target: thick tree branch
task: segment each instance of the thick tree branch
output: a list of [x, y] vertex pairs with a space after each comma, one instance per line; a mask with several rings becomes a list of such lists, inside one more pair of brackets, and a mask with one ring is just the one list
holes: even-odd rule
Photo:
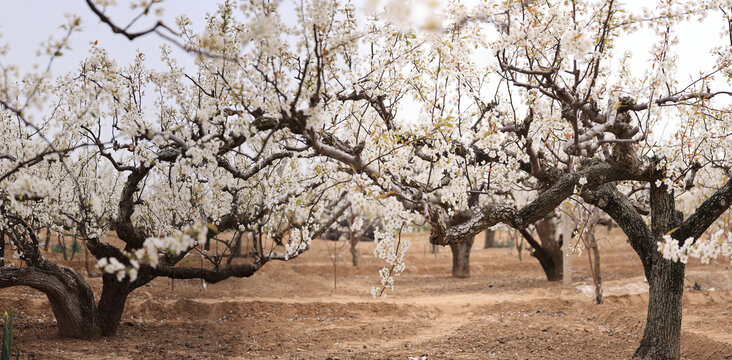
[[607, 184], [593, 190], [583, 191], [582, 196], [585, 201], [596, 206], [601, 209], [613, 219], [621, 228], [628, 238], [632, 247], [640, 257], [647, 275], [650, 270], [652, 261], [652, 254], [656, 249], [652, 234], [650, 229], [641, 215], [635, 208], [634, 204], [623, 194], [616, 189], [613, 184]]
[[686, 219], [681, 225], [678, 230], [673, 232], [672, 236], [679, 241], [679, 246], [683, 245], [687, 238], [691, 238], [698, 239], [723, 213], [729, 209], [732, 202], [732, 178], [730, 178], [725, 185], [720, 188], [697, 208], [695, 212]]
[[[463, 223], [449, 228], [434, 217], [431, 220], [433, 227], [430, 239], [435, 244], [445, 245], [451, 243], [456, 243], [475, 235], [487, 228], [499, 223], [504, 223], [516, 228], [524, 228], [541, 219], [557, 207], [566, 199], [574, 193], [580, 178], [584, 178], [588, 182], [582, 186], [583, 191], [597, 187], [610, 182], [625, 180], [641, 180], [635, 175], [631, 174], [624, 170], [605, 163], [599, 163], [576, 172], [564, 175], [554, 181], [552, 186], [523, 208], [518, 210], [510, 206], [499, 204], [490, 204], [476, 211], [474, 216], [469, 220]], [[553, 180], [549, 174], [547, 180]]]
[[251, 264], [241, 265], [231, 265], [221, 269], [208, 269], [196, 267], [187, 267], [159, 266], [154, 268], [148, 265], [142, 265], [141, 270], [155, 277], [166, 277], [176, 279], [202, 279], [209, 283], [216, 283], [229, 278], [234, 277], [242, 278], [251, 276], [263, 266], [268, 261], [264, 258]]

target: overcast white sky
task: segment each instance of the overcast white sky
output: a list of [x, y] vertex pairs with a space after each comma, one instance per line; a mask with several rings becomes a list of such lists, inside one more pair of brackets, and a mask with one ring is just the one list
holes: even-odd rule
[[[40, 44], [48, 39], [50, 35], [60, 39], [64, 32], [59, 26], [68, 22], [64, 14], [75, 14], [81, 17], [83, 31], [74, 34], [71, 39], [72, 50], [54, 60], [52, 72], [57, 75], [70, 71], [86, 56], [90, 42], [99, 41], [121, 65], [129, 64], [139, 50], [148, 55], [147, 59], [152, 67], [159, 63], [159, 47], [163, 40], [154, 33], [129, 41], [121, 35], [114, 34], [106, 24], [101, 23], [87, 6], [84, 0], [0, 0], [0, 35], [0, 44], [10, 44], [10, 49], [6, 57], [0, 60], [5, 64], [16, 64], [22, 72], [33, 70], [32, 63], [45, 67], [48, 60], [47, 56], [35, 57]], [[164, 11], [160, 20], [175, 29], [175, 18], [183, 13], [193, 20], [194, 26], [198, 29], [203, 27], [205, 14], [216, 11], [217, 1], [207, 0], [168, 0], [161, 5]], [[137, 12], [132, 11], [125, 0], [118, 0], [119, 5], [108, 11], [109, 16], [113, 18], [118, 25], [126, 25]], [[158, 19], [154, 14], [140, 19], [129, 31], [148, 29]], [[193, 65], [192, 57], [176, 48], [180, 65]]]
[[[106, 24], [102, 24], [87, 6], [84, 0], [0, 0], [0, 44], [10, 44], [10, 50], [4, 58], [0, 58], [1, 64], [16, 64], [22, 72], [33, 71], [33, 63], [44, 67], [48, 59], [45, 55], [37, 59], [36, 54], [42, 42], [48, 40], [49, 36], [61, 37], [64, 31], [58, 27], [67, 22], [65, 15], [71, 13], [79, 15], [82, 19], [83, 31], [73, 35], [71, 42], [72, 50], [54, 60], [52, 72], [57, 75], [70, 71], [86, 56], [90, 42], [97, 41], [108, 50], [120, 65], [128, 64], [139, 50], [147, 54], [147, 65], [153, 68], [159, 67], [159, 46], [164, 40], [152, 34], [129, 41], [121, 35], [114, 34]], [[719, 16], [709, 17], [702, 23], [683, 24], [678, 30], [680, 35], [679, 80], [683, 83], [701, 70], [710, 68], [715, 63], [709, 53], [710, 47], [720, 44], [720, 31], [724, 25]], [[191, 18], [196, 29], [202, 29], [205, 15], [215, 11], [218, 0], [166, 0], [161, 6], [164, 10], [161, 20], [173, 27], [175, 17], [183, 13]], [[646, 36], [651, 36], [650, 32], [641, 32], [634, 36], [638, 40], [617, 44], [619, 49], [629, 49], [633, 54], [634, 66], [643, 69], [650, 55]], [[119, 4], [106, 12], [120, 25], [127, 24], [137, 12], [130, 9], [126, 0], [116, 0]], [[130, 31], [146, 29], [158, 19], [153, 14], [139, 20]], [[187, 67], [193, 65], [192, 56], [174, 47], [180, 64]], [[632, 7], [638, 9], [642, 6], [654, 6], [658, 0], [626, 0]], [[281, 0], [282, 8], [294, 8], [294, 0]], [[370, 0], [353, 0], [359, 9]], [[401, 0], [382, 0], [382, 2]], [[420, 6], [410, 8], [419, 10]]]

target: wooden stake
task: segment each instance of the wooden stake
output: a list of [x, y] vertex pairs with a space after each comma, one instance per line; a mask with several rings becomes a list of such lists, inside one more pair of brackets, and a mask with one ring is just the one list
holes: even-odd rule
[[573, 222], [570, 216], [566, 214], [562, 214], [562, 237], [563, 241], [562, 245], [563, 261], [563, 285], [572, 285], [572, 248], [571, 250], [572, 240]]

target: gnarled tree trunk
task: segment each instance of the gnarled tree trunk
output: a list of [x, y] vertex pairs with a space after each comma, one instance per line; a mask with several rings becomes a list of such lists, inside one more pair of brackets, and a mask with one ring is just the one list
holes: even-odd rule
[[7, 267], [0, 269], [0, 288], [16, 286], [27, 286], [42, 292], [47, 296], [57, 323], [59, 336], [64, 337], [82, 339], [92, 339], [115, 334], [121, 319], [127, 297], [130, 292], [130, 286], [127, 278], [120, 283], [113, 274], [103, 274], [103, 290], [98, 306], [95, 303], [94, 295], [91, 288], [81, 275], [71, 268], [54, 264], [44, 260], [42, 264], [26, 268], [13, 268]]
[[57, 288], [52, 291], [45, 291], [50, 303], [55, 317], [57, 321], [59, 336], [80, 339], [95, 339], [102, 335], [99, 323], [98, 314], [91, 289], [78, 274], [74, 275], [79, 278], [74, 280], [75, 287], [63, 287]]
[[453, 277], [462, 278], [468, 278], [470, 275], [470, 262], [469, 264], [470, 251], [474, 242], [475, 238], [474, 235], [463, 242], [454, 244], [450, 244], [453, 259], [452, 274]]
[[42, 268], [31, 267], [27, 268], [5, 268], [0, 271], [0, 288], [15, 286], [27, 286], [43, 292], [47, 296], [58, 324], [59, 336], [82, 339], [93, 339], [102, 336], [97, 309], [95, 305], [93, 293], [90, 287], [78, 273], [70, 268], [49, 263]]

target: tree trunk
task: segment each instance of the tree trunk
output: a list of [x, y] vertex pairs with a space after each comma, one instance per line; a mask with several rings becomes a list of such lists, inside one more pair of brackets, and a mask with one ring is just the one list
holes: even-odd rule
[[[541, 257], [537, 256], [537, 258], [540, 262], [544, 271], [548, 281], [561, 281], [563, 278], [563, 261], [560, 256], [559, 258], [550, 254], [544, 254], [546, 255]], [[534, 255], [538, 255], [538, 252], [535, 252]]]
[[227, 260], [227, 266], [231, 264], [234, 258], [241, 257], [242, 247], [242, 240], [243, 232], [237, 230], [232, 237], [231, 252]]
[[458, 278], [468, 278], [470, 275], [470, 266], [469, 261], [470, 251], [475, 239], [474, 235], [463, 242], [455, 244], [450, 244], [453, 258], [452, 276]]
[[545, 251], [544, 259], [539, 258], [548, 280], [551, 281], [558, 281], [563, 279], [563, 255], [562, 248], [563, 240], [561, 235], [557, 235], [557, 230], [555, 225], [552, 221], [550, 217], [541, 220], [536, 224], [537, 234], [541, 241], [541, 248]]
[[349, 230], [350, 238], [349, 245], [350, 243], [350, 252], [352, 256], [352, 265], [354, 266], [358, 266], [358, 258], [359, 254], [358, 252], [357, 245], [360, 240], [361, 236], [363, 236], [363, 233], [359, 233], [358, 237], [354, 235], [352, 230]]
[[69, 260], [72, 261], [73, 261], [75, 256], [76, 250], [79, 247], [78, 242], [76, 238], [76, 236], [74, 236], [70, 249], [71, 254]]
[[485, 235], [484, 249], [491, 248], [493, 248], [495, 244], [495, 231], [486, 228]]
[[596, 241], [594, 245], [591, 249], [593, 253], [594, 260], [593, 265], [593, 271], [595, 275], [596, 281], [595, 283], [596, 287], [595, 295], [596, 295], [596, 304], [602, 304], [604, 300], [604, 290], [602, 282], [602, 277], [601, 270], [599, 249]]
[[716, 220], [720, 213], [729, 209], [729, 199], [725, 197], [732, 195], [732, 180], [701, 205], [682, 225], [683, 215], [675, 209], [673, 192], [667, 192], [664, 183], [656, 185], [656, 181], [649, 181], [651, 205], [651, 230], [647, 225], [645, 220], [626, 196], [610, 185], [603, 186], [595, 190], [583, 191], [582, 197], [587, 201], [603, 209], [620, 227], [628, 237], [632, 247], [639, 256], [644, 268], [644, 272], [649, 284], [649, 298], [646, 324], [641, 342], [634, 355], [635, 359], [678, 359], [680, 355], [683, 286], [685, 267], [683, 263], [675, 263], [664, 259], [657, 249], [656, 242], [662, 240], [665, 234], [672, 233], [675, 239], [682, 240], [690, 236], [697, 238]]
[[49, 264], [42, 269], [32, 267], [20, 269], [16, 268], [5, 268], [0, 271], [0, 288], [15, 286], [28, 286], [46, 294], [57, 322], [59, 336], [80, 339], [95, 339], [101, 335], [93, 293], [90, 287], [78, 273], [71, 268]]
[[116, 334], [125, 306], [126, 300], [130, 292], [129, 278], [125, 278], [121, 282], [117, 280], [115, 276], [111, 274], [103, 274], [103, 286], [98, 308], [99, 320], [101, 332], [101, 336], [110, 336]]
[[352, 265], [354, 266], [358, 266], [359, 258], [359, 254], [358, 250], [354, 247], [351, 247], [350, 250], [351, 256], [352, 254]]
[[659, 254], [654, 256], [649, 283], [649, 300], [645, 330], [639, 347], [634, 354], [634, 358], [643, 359], [680, 359], [680, 339], [682, 316], [683, 283], [685, 267], [683, 263], [666, 260]]
[[67, 255], [67, 249], [65, 239], [65, 235], [60, 235], [59, 238], [59, 244], [61, 244], [61, 247], [63, 251], [63, 255], [64, 261], [66, 261], [68, 260]]
[[553, 214], [535, 223], [537, 234], [541, 242], [540, 245], [526, 229], [520, 229], [519, 231], [523, 237], [529, 244], [534, 251], [530, 254], [535, 257], [540, 263], [544, 271], [548, 281], [560, 281], [563, 277], [563, 256], [561, 247], [562, 243], [556, 235], [556, 228], [551, 219]]
[[512, 230], [511, 233], [510, 238], [512, 243], [514, 244], [518, 254], [518, 257], [519, 261], [522, 261], [522, 251], [524, 247], [523, 244], [523, 237], [519, 237], [515, 235], [515, 234]]
[[[634, 354], [634, 358], [641, 359], [680, 359], [680, 341], [682, 317], [682, 304], [685, 264], [678, 262], [674, 262], [664, 259], [658, 251], [652, 251], [650, 269], [646, 266], [646, 272], [649, 285], [649, 298], [646, 324], [640, 345]], [[659, 188], [651, 181], [651, 231], [654, 243], [658, 241], [663, 241], [663, 236], [680, 225], [683, 217], [675, 208], [673, 191], [668, 192], [663, 184]]]
[[597, 240], [594, 234], [594, 226], [586, 235], [586, 244], [588, 248], [588, 255], [590, 266], [590, 270], [594, 285], [595, 285], [595, 300], [597, 304], [603, 304], [604, 294], [602, 283], [602, 279], [600, 261], [600, 255]]
[[88, 249], [85, 245], [82, 249], [83, 253], [84, 251], [85, 265], [85, 269], [88, 277], [92, 275], [92, 269], [90, 268], [89, 253]]
[[237, 231], [234, 235], [234, 243], [233, 247], [231, 251], [232, 257], [241, 257], [242, 255], [242, 238], [244, 234], [243, 232], [239, 231]]
[[94, 305], [93, 293], [87, 284], [76, 289], [65, 288], [61, 291], [47, 292], [46, 294], [52, 308], [55, 317], [57, 321], [58, 333], [62, 337], [81, 339], [97, 339], [101, 334], [96, 309]]
[[535, 257], [540, 263], [544, 271], [548, 281], [560, 281], [563, 277], [563, 272], [561, 250], [559, 252], [559, 256], [551, 254], [541, 245], [536, 242], [526, 229], [521, 229], [520, 231], [522, 235], [533, 248], [533, 252], [531, 256]]
[[48, 253], [51, 240], [51, 230], [50, 228], [46, 228], [45, 234], [44, 249], [45, 252]]

